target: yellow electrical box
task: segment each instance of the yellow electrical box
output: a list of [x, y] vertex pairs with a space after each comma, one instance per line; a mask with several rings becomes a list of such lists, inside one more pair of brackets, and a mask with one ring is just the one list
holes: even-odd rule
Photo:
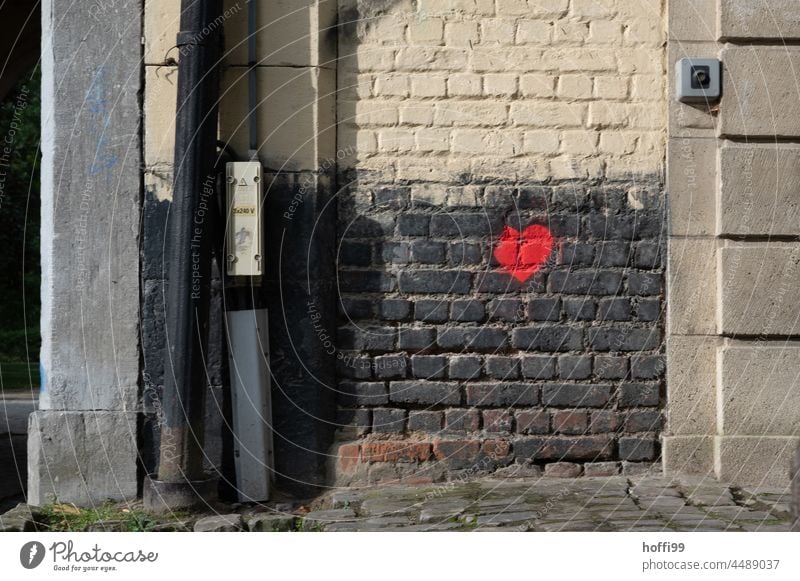
[[263, 243], [261, 221], [261, 210], [263, 175], [263, 169], [259, 161], [252, 162], [231, 162], [226, 164], [227, 188], [226, 257], [228, 276], [254, 277], [263, 275]]

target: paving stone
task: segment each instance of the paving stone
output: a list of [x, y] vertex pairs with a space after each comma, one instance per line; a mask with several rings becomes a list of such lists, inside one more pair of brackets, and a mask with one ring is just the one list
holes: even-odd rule
[[303, 518], [302, 523], [302, 527], [304, 531], [320, 530], [330, 523], [346, 521], [357, 518], [355, 512], [350, 508], [344, 509], [337, 509], [313, 511], [306, 514]]
[[244, 529], [241, 514], [229, 514], [227, 515], [220, 515], [202, 518], [195, 523], [194, 528], [194, 532], [239, 532]]
[[255, 532], [265, 532], [288, 531], [295, 530], [296, 526], [296, 517], [293, 515], [269, 514], [257, 514], [250, 518], [247, 522], [249, 530]]

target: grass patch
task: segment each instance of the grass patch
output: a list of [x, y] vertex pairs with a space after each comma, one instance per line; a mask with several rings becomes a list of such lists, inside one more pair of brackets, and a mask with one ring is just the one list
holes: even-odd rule
[[98, 507], [89, 509], [79, 508], [69, 504], [52, 504], [40, 508], [37, 522], [45, 526], [49, 531], [64, 532], [77, 532], [84, 531], [99, 522], [111, 521], [118, 525], [118, 529], [127, 532], [143, 532], [152, 530], [159, 522], [155, 517], [141, 510], [133, 510], [107, 501]]
[[38, 363], [17, 362], [2, 362], [0, 365], [0, 374], [4, 391], [17, 391], [34, 389], [38, 390], [40, 382], [39, 373], [39, 367]]

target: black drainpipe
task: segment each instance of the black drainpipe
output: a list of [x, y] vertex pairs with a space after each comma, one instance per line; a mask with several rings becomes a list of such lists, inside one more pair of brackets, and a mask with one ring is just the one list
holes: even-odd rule
[[214, 162], [216, 153], [219, 49], [221, 10], [221, 0], [182, 0], [180, 26], [177, 42], [179, 53], [173, 200], [167, 218], [168, 267], [165, 312], [166, 339], [164, 388], [163, 392], [158, 476], [147, 479], [144, 489], [144, 502], [150, 510], [176, 510], [212, 500], [216, 493], [216, 479], [207, 477], [203, 468], [204, 403], [207, 379], [205, 366], [208, 340], [211, 263], [212, 212], [216, 211]]

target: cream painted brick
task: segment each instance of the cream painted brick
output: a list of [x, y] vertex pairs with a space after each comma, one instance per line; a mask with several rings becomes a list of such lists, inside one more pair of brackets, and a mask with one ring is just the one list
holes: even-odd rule
[[414, 134], [410, 129], [386, 129], [379, 132], [378, 136], [379, 152], [405, 152], [412, 151], [415, 145]]
[[144, 157], [146, 166], [172, 166], [174, 161], [175, 114], [177, 99], [177, 67], [157, 67], [147, 66], [145, 70], [144, 117]]
[[585, 159], [578, 159], [573, 156], [560, 156], [549, 161], [550, 173], [553, 179], [560, 180], [589, 179], [600, 178], [604, 173], [603, 161], [595, 158]]
[[447, 197], [447, 186], [435, 184], [418, 184], [411, 187], [411, 200], [413, 204], [422, 206], [431, 205], [435, 207], [440, 207], [445, 205]]
[[567, 13], [568, 5], [568, 0], [497, 0], [497, 13], [502, 16], [506, 15], [513, 16], [531, 16], [545, 18], [561, 18]]
[[447, 203], [448, 207], [477, 207], [481, 204], [480, 199], [482, 188], [474, 186], [466, 186], [464, 187], [460, 187], [448, 188], [447, 193]]
[[471, 54], [472, 71], [477, 72], [495, 73], [499, 71], [523, 71], [540, 70], [544, 51], [539, 48], [524, 46], [517, 47], [495, 48], [477, 47]]
[[557, 94], [559, 98], [566, 99], [591, 99], [592, 95], [593, 83], [592, 78], [584, 75], [566, 75], [560, 77], [558, 81], [558, 87]]
[[456, 102], [436, 103], [434, 119], [436, 125], [447, 126], [497, 126], [505, 123], [508, 117], [507, 104], [496, 102]]
[[482, 76], [475, 74], [456, 74], [449, 77], [447, 84], [448, 86], [447, 91], [449, 96], [479, 96], [482, 92]]
[[494, 14], [494, 0], [419, 0], [419, 14], [442, 15], [452, 13], [457, 13], [471, 15], [490, 15]]
[[399, 50], [396, 60], [396, 66], [398, 70], [423, 71], [462, 71], [467, 68], [469, 54], [466, 50], [458, 49], [427, 47], [407, 47]]
[[630, 154], [634, 152], [639, 134], [630, 132], [614, 131], [612, 132], [605, 132], [601, 133], [599, 143], [599, 150], [603, 153], [619, 155]]
[[519, 154], [521, 149], [521, 136], [517, 133], [506, 131], [501, 132], [492, 131], [473, 130], [454, 130], [452, 138], [452, 149], [455, 153], [512, 156]]
[[429, 97], [443, 97], [447, 94], [446, 78], [432, 75], [416, 75], [411, 78], [411, 96], [418, 97], [424, 98]]
[[359, 99], [365, 99], [373, 96], [373, 89], [375, 82], [375, 76], [370, 74], [347, 72], [340, 72], [337, 79], [338, 83], [338, 99], [346, 100], [358, 98]]
[[339, 122], [352, 123], [361, 126], [389, 126], [397, 124], [398, 120], [398, 104], [387, 101], [373, 101], [359, 101], [354, 103], [348, 102], [340, 102], [339, 106], [340, 112]]
[[480, 40], [482, 44], [490, 44], [509, 45], [514, 43], [514, 33], [515, 21], [507, 19], [487, 19], [480, 22], [481, 32]]
[[428, 102], [422, 102], [424, 103], [406, 105], [399, 107], [399, 120], [401, 125], [410, 125], [429, 126], [433, 124], [433, 115], [434, 111], [432, 103]]
[[341, 150], [351, 152], [345, 159], [350, 162], [356, 161], [358, 157], [377, 153], [378, 147], [377, 133], [372, 130], [340, 125], [338, 129], [338, 145]]
[[409, 38], [413, 44], [418, 44], [429, 45], [433, 44], [437, 45], [443, 43], [444, 33], [444, 24], [442, 20], [438, 18], [430, 18], [422, 17], [417, 21], [412, 21], [409, 25]]
[[376, 77], [375, 88], [375, 94], [381, 96], [404, 97], [409, 97], [409, 78], [405, 75], [380, 75]]
[[418, 151], [443, 152], [450, 151], [450, 131], [446, 129], [419, 129], [416, 133], [416, 142]]
[[526, 97], [533, 97], [548, 98], [555, 95], [555, 88], [556, 77], [551, 75], [535, 74], [528, 74], [520, 76], [520, 89], [522, 94]]
[[639, 18], [625, 21], [626, 29], [624, 40], [626, 45], [637, 46], [660, 47], [665, 41], [666, 37], [663, 20], [654, 18]]
[[344, 54], [340, 54], [339, 59], [340, 66], [346, 71], [358, 71], [369, 72], [371, 71], [382, 72], [393, 70], [395, 58], [397, 51], [391, 48], [382, 47], [370, 45], [366, 46], [360, 45], [353, 51]]
[[374, 21], [366, 21], [367, 29], [367, 40], [370, 43], [383, 44], [401, 44], [405, 43], [405, 36], [407, 25], [400, 17], [388, 16]]
[[629, 93], [629, 78], [621, 76], [601, 76], [595, 77], [594, 84], [594, 93], [596, 97], [602, 100], [609, 99], [626, 99]]
[[517, 76], [512, 74], [490, 74], [484, 76], [484, 93], [489, 96], [510, 97], [517, 93]]
[[664, 114], [661, 107], [643, 104], [606, 102], [591, 102], [589, 108], [588, 126], [600, 128], [615, 127], [626, 127], [640, 129], [660, 129], [664, 123]]
[[559, 45], [582, 44], [587, 41], [590, 31], [590, 23], [561, 20], [554, 23], [553, 34], [554, 41]]
[[663, 76], [659, 75], [635, 75], [631, 78], [632, 88], [632, 98], [638, 101], [664, 101], [666, 88]]
[[[617, 0], [572, 0], [571, 4], [570, 13], [573, 17], [592, 20], [612, 17], [618, 12]], [[621, 0], [621, 2], [629, 1], [639, 3], [635, 0]]]
[[445, 44], [449, 46], [466, 46], [470, 47], [478, 42], [479, 37], [478, 32], [478, 23], [474, 21], [464, 21], [462, 22], [450, 22], [446, 23], [444, 32]]
[[590, 42], [597, 44], [606, 44], [617, 45], [621, 44], [623, 39], [622, 26], [618, 21], [605, 21], [599, 20], [590, 23]]
[[580, 48], [566, 48], [562, 50], [545, 50], [540, 60], [532, 63], [537, 70], [546, 70], [582, 73], [598, 71], [617, 71], [617, 51], [610, 48], [599, 49], [584, 47]]
[[637, 142], [636, 153], [648, 156], [647, 159], [657, 158], [662, 161], [665, 157], [666, 149], [666, 140], [663, 131], [649, 131], [641, 134]]
[[664, 56], [663, 51], [654, 49], [642, 48], [636, 49], [627, 49], [618, 53], [618, 70], [620, 73], [633, 74], [658, 74], [663, 75], [665, 71]]
[[537, 131], [528, 131], [524, 133], [523, 149], [523, 153], [550, 154], [557, 153], [560, 145], [558, 132], [552, 131], [539, 130]]
[[596, 153], [599, 134], [589, 131], [581, 130], [579, 131], [564, 131], [561, 135], [561, 153], [579, 155], [588, 155]]
[[537, 102], [533, 103], [512, 103], [510, 113], [510, 120], [516, 125], [539, 127], [578, 127], [583, 125], [586, 118], [586, 105], [575, 103], [545, 102]]
[[552, 24], [548, 22], [536, 20], [523, 20], [518, 23], [517, 27], [516, 42], [519, 44], [548, 44], [552, 36]]

